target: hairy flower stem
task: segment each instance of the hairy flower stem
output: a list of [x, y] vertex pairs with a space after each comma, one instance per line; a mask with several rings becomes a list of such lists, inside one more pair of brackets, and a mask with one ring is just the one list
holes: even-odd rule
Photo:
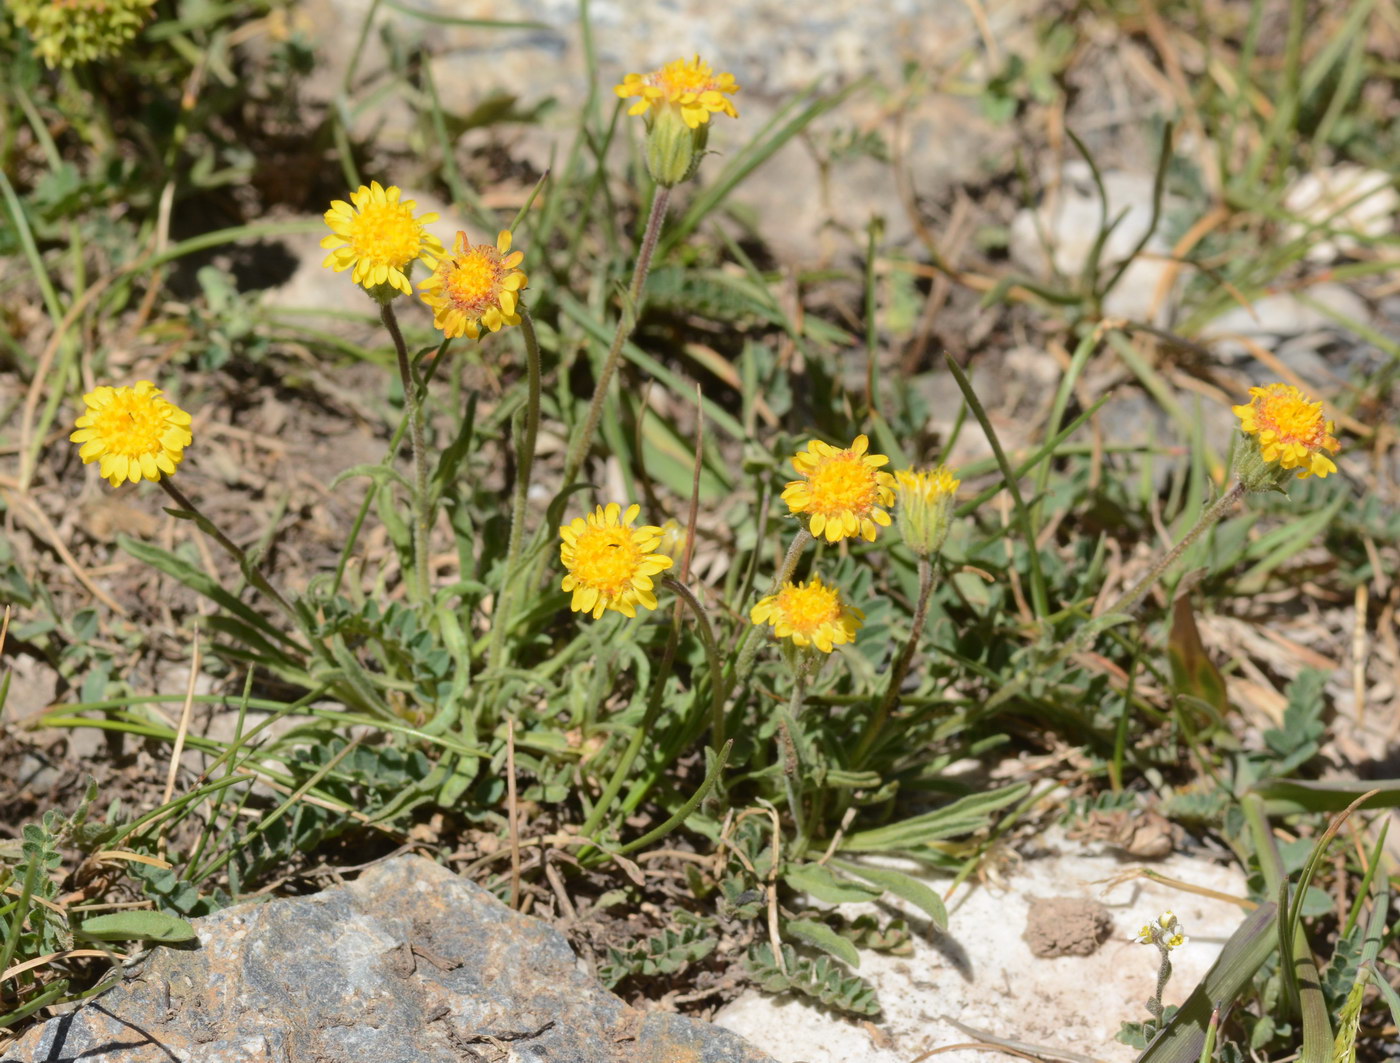
[[158, 483], [181, 510], [190, 513], [199, 528], [214, 539], [238, 564], [245, 577], [263, 594], [271, 600], [300, 628], [300, 622], [298, 616], [292, 605], [283, 597], [253, 565], [245, 552], [223, 533], [221, 529], [201, 513], [191, 500], [165, 476], [160, 476]]
[[428, 471], [422, 409], [413, 377], [406, 345], [391, 303], [383, 303], [381, 307], [381, 319], [393, 340], [410, 424], [410, 435], [415, 471], [413, 499], [414, 569], [414, 597], [419, 604], [426, 605], [430, 600], [429, 532], [431, 517], [428, 493]]
[[527, 397], [523, 428], [518, 438], [516, 458], [516, 479], [506, 561], [492, 625], [489, 664], [493, 670], [499, 668], [512, 615], [515, 594], [516, 572], [523, 543], [527, 501], [540, 418], [540, 351], [532, 319], [524, 305], [518, 307], [521, 320], [520, 329], [525, 342], [527, 374]]
[[725, 691], [718, 647], [708, 615], [700, 602], [689, 588], [671, 577], [663, 577], [662, 582], [663, 586], [675, 593], [680, 601], [684, 602], [696, 619], [696, 625], [704, 647], [710, 672], [712, 705], [711, 712], [712, 744], [717, 756], [725, 744], [725, 718], [724, 713]]
[[809, 827], [811, 822], [804, 812], [798, 779], [801, 769], [800, 757], [796, 743], [797, 721], [804, 705], [807, 682], [811, 669], [810, 654], [804, 654], [801, 662], [794, 671], [793, 687], [789, 702], [779, 723], [779, 741], [782, 754], [782, 770], [789, 808], [797, 833], [797, 840], [792, 851], [793, 859], [800, 859], [810, 843]]
[[641, 310], [643, 289], [665, 216], [670, 195], [670, 188], [659, 186], [655, 189], [650, 213], [639, 250], [626, 304], [622, 307], [614, 337], [597, 382], [585, 420], [570, 446], [565, 462], [562, 483], [565, 488], [572, 483], [582, 467], [597, 430], [612, 379], [616, 371], [626, 339], [631, 334]]
[[1144, 577], [1099, 615], [1131, 613], [1150, 589], [1170, 566], [1176, 562], [1184, 552], [1205, 531], [1224, 516], [1247, 492], [1243, 483], [1238, 482], [1204, 511], [1196, 523], [1163, 557], [1159, 559]]
[[875, 712], [867, 722], [860, 740], [848, 765], [855, 770], [861, 767], [875, 744], [899, 696], [900, 690], [909, 670], [926, 621], [931, 595], [936, 583], [934, 567], [928, 558], [921, 557], [917, 560], [920, 588], [910, 634], [892, 666], [886, 690]]
[[1159, 1031], [1163, 1024], [1164, 1008], [1162, 1002], [1162, 997], [1172, 972], [1172, 965], [1170, 959], [1170, 948], [1158, 942], [1158, 947], [1161, 954], [1161, 961], [1153, 997], [1146, 1002], [1146, 1006], [1156, 1022], [1156, 1027]]
[[[581, 836], [590, 838], [594, 836], [607, 816], [632, 768], [659, 712], [666, 682], [670, 676], [679, 639], [679, 626], [672, 626], [660, 664], [655, 674], [643, 718], [633, 734], [605, 788], [598, 798], [580, 830]], [[589, 850], [583, 848], [576, 856], [582, 860]]]

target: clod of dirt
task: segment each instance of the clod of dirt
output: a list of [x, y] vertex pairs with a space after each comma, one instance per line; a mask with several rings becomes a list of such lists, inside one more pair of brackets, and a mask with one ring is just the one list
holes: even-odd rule
[[1113, 922], [1108, 910], [1099, 902], [1069, 897], [1034, 899], [1030, 905], [1024, 937], [1034, 955], [1042, 958], [1092, 955], [1112, 932]]

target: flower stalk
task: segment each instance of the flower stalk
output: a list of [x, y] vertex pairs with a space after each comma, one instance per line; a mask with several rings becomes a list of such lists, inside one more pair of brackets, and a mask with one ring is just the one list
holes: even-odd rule
[[597, 430], [613, 377], [619, 364], [623, 347], [640, 314], [643, 290], [666, 213], [670, 195], [670, 187], [658, 186], [655, 190], [647, 223], [635, 265], [626, 303], [622, 309], [611, 346], [603, 364], [586, 416], [567, 453], [562, 480], [565, 487], [572, 483], [581, 469]]
[[295, 624], [299, 624], [299, 618], [294, 608], [271, 584], [251, 562], [246, 553], [225, 534], [219, 527], [202, 514], [193, 502], [168, 477], [162, 476], [157, 482], [180, 510], [189, 514], [201, 530], [210, 535], [238, 564], [245, 577], [263, 594], [278, 606]]
[[500, 666], [512, 613], [517, 569], [523, 544], [527, 502], [540, 419], [541, 375], [539, 345], [532, 318], [522, 305], [519, 310], [521, 332], [525, 342], [527, 375], [527, 396], [523, 427], [519, 435], [516, 456], [516, 479], [507, 552], [503, 578], [491, 631], [490, 666], [494, 669]]
[[853, 768], [859, 769], [875, 745], [899, 696], [904, 681], [907, 676], [927, 618], [931, 596], [936, 584], [936, 571], [928, 557], [919, 556], [918, 561], [918, 575], [920, 588], [909, 636], [892, 666], [887, 687], [872, 717], [868, 720], [850, 763]]
[[428, 494], [428, 473], [423, 413], [405, 342], [391, 302], [380, 304], [380, 316], [393, 341], [410, 427], [410, 440], [415, 473], [412, 504], [414, 549], [412, 589], [416, 603], [426, 605], [430, 599], [429, 533], [431, 522], [431, 504]]

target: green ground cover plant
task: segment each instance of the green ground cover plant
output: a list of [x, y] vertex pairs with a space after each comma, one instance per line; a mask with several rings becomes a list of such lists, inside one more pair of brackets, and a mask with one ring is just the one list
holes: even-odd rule
[[[353, 863], [410, 845], [462, 869], [521, 909], [571, 889], [591, 902], [600, 978], [623, 993], [681, 986], [701, 1001], [746, 982], [852, 1016], [878, 1017], [881, 1002], [858, 970], [862, 950], [906, 951], [913, 931], [904, 917], [843, 914], [841, 905], [896, 897], [943, 929], [950, 896], [985, 875], [997, 852], [1056, 823], [1150, 808], [1227, 849], [1250, 878], [1238, 930], [1186, 1004], [1122, 1017], [1142, 1061], [1384, 1059], [1400, 1021], [1388, 827], [1400, 779], [1325, 774], [1338, 711], [1317, 670], [1293, 678], [1277, 726], [1251, 735], [1226, 681], [1239, 662], [1202, 641], [1197, 616], [1259, 608], [1262, 624], [1315, 601], [1380, 601], [1356, 623], [1362, 638], [1395, 648], [1395, 340], [1353, 321], [1382, 358], [1318, 396], [1286, 372], [1186, 395], [1179, 370], [1212, 319], [1283, 284], [1308, 289], [1307, 250], [1329, 219], [1290, 235], [1283, 193], [1291, 170], [1324, 158], [1393, 159], [1375, 110], [1395, 8], [1380, 0], [1351, 7], [1333, 38], [1305, 41], [1309, 4], [1084, 5], [976, 90], [1000, 121], [1064, 105], [1075, 53], [1064, 24], [1146, 33], [1169, 76], [1194, 28], [1208, 79], [1184, 84], [1156, 133], [1155, 228], [1169, 187], [1197, 212], [1175, 235], [1184, 304], [1171, 328], [1103, 314], [1131, 259], [1102, 259], [1113, 226], [1094, 145], [1060, 123], [1091, 167], [1104, 207], [1087, 268], [1050, 286], [997, 259], [961, 269], [931, 237], [918, 263], [885, 246], [872, 218], [861, 268], [831, 272], [860, 292], [858, 324], [784, 299], [784, 276], [726, 198], [863, 87], [794, 97], [759, 125], [718, 56], [686, 56], [615, 83], [595, 66], [568, 145], [509, 212], [490, 208], [452, 141], [470, 121], [530, 122], [510, 106], [496, 118], [448, 113], [418, 57], [396, 52], [389, 85], [360, 86], [352, 57], [341, 93], [300, 149], [315, 165], [297, 207], [322, 221], [243, 218], [176, 237], [171, 217], [267, 193], [257, 149], [272, 150], [315, 55], [288, 25], [295, 6], [76, 2], [67, 21], [42, 4], [16, 3], [0, 22], [6, 89], [0, 156], [4, 417], [0, 566], [6, 657], [53, 676], [57, 696], [32, 714], [4, 713], [9, 764], [32, 732], [99, 735], [111, 770], [75, 784], [70, 807], [34, 809], [0, 847], [0, 1027], [13, 1034], [54, 1006], [102, 990], [131, 949], [189, 939], [189, 920], [276, 885], [306, 889], [319, 862]], [[273, 518], [256, 528], [227, 503], [240, 459], [212, 456], [234, 426], [219, 406], [267, 392], [366, 424], [376, 457], [341, 463], [320, 487], [349, 514], [330, 543], [288, 546], [310, 497], [300, 482], [272, 486]], [[934, 350], [904, 365], [910, 305], [942, 286], [1064, 355], [1028, 443], [1008, 446], [963, 357]], [[183, 263], [314, 230], [328, 271], [364, 295], [357, 334], [262, 302], [212, 259], [170, 293]], [[1108, 362], [1161, 407], [1185, 444], [1159, 447], [1106, 437], [1085, 374]], [[409, 161], [355, 140], [353, 115], [379, 92], [411, 100], [420, 154]], [[1353, 281], [1394, 275], [1394, 237], [1365, 237], [1366, 255], [1330, 273]], [[1188, 930], [1166, 911], [1142, 928], [1165, 982]], [[1030, 750], [1075, 750], [1073, 770], [966, 773]], [[1235, 428], [1224, 453], [1202, 431], [1202, 401], [1232, 406]], [[428, 188], [470, 227], [453, 234], [404, 188]], [[911, 380], [937, 379], [951, 429], [931, 434], [930, 400]], [[976, 433], [987, 455], [950, 467], [961, 440]], [[892, 869], [879, 855], [907, 857], [942, 879]], [[273, 42], [254, 57], [239, 49], [253, 27]], [[645, 904], [660, 913], [643, 929], [621, 917]], [[143, 572], [113, 591], [101, 571]], [[106, 504], [122, 518], [102, 531], [92, 515]], [[163, 654], [187, 680], [143, 666]], [[332, 375], [375, 384], [348, 397]], [[115, 61], [139, 34], [142, 59]], [[0, 678], [2, 710], [20, 672]]]

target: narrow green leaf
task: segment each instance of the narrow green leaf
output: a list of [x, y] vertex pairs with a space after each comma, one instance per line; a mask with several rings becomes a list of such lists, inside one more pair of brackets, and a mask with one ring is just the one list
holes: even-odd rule
[[933, 841], [969, 834], [986, 826], [992, 813], [1023, 798], [1030, 789], [1026, 783], [998, 790], [966, 796], [942, 808], [893, 824], [847, 835], [842, 841], [841, 849], [848, 852], [910, 850]]
[[810, 864], [788, 865], [782, 873], [782, 880], [793, 889], [810, 895], [820, 901], [835, 904], [877, 900], [882, 891], [838, 877], [828, 866]]
[[900, 897], [921, 909], [941, 931], [947, 928], [947, 912], [942, 898], [929, 886], [910, 875], [894, 869], [872, 867], [847, 861], [833, 860], [832, 862], [842, 870], [865, 879], [879, 886], [885, 891]]
[[851, 942], [837, 934], [826, 924], [810, 920], [792, 919], [783, 924], [787, 933], [831, 954], [854, 968], [859, 968], [859, 952]]
[[195, 939], [197, 935], [193, 927], [186, 920], [159, 911], [127, 911], [92, 917], [74, 929], [74, 937], [100, 941], [118, 941], [141, 940], [168, 943], [177, 943]]

